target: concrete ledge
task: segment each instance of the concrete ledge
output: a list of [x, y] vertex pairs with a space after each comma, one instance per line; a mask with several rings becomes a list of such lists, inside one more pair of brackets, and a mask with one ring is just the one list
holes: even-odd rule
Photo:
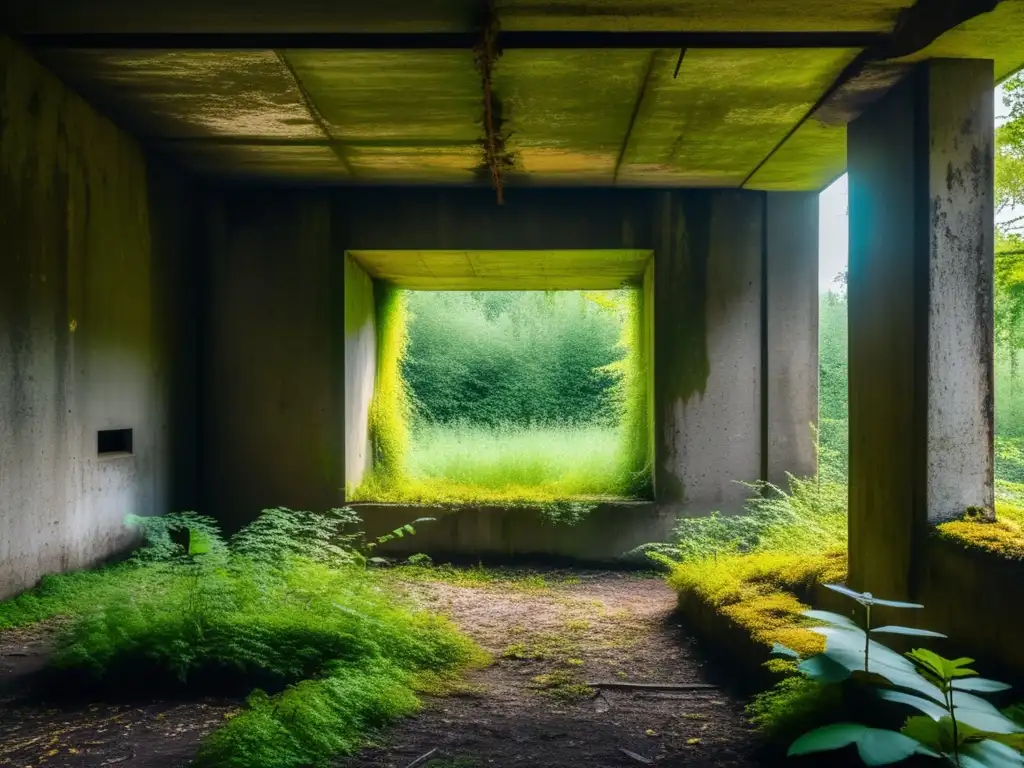
[[[441, 506], [364, 503], [348, 504], [363, 518], [368, 536], [379, 536], [419, 517], [434, 517], [437, 521], [417, 526], [417, 535], [391, 541], [381, 547], [380, 553], [391, 556], [405, 556], [422, 552], [434, 557], [479, 557], [483, 558], [534, 557], [554, 558], [589, 563], [629, 563], [624, 554], [645, 543], [668, 540], [676, 521], [676, 512], [662, 508], [652, 502], [603, 502], [576, 524], [553, 523], [545, 519], [538, 508], [486, 506]], [[646, 562], [644, 558], [635, 558], [638, 563]]]

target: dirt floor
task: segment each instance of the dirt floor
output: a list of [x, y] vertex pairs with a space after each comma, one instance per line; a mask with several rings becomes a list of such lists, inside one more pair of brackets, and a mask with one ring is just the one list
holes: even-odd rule
[[[350, 768], [500, 768], [504, 766], [739, 766], [756, 765], [756, 740], [743, 719], [741, 702], [716, 685], [725, 669], [704, 663], [673, 610], [674, 596], [660, 579], [623, 572], [555, 572], [538, 578], [511, 571], [507, 578], [472, 584], [457, 580], [403, 579], [400, 570], [391, 578], [425, 608], [447, 613], [495, 658], [493, 664], [470, 674], [465, 688], [448, 697], [426, 697], [424, 711], [379, 735], [376, 746], [338, 764]], [[203, 736], [218, 725], [239, 703], [228, 699], [193, 702], [149, 701], [132, 705], [95, 703], [46, 707], [34, 702], [30, 685], [34, 672], [45, 664], [52, 628], [43, 627], [0, 634], [0, 766], [32, 767], [141, 766], [157, 768], [186, 765]], [[688, 685], [686, 690], [617, 687], [627, 683]]]

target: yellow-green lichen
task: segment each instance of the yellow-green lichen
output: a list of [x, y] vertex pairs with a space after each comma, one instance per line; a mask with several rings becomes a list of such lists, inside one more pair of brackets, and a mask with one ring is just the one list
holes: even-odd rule
[[958, 543], [970, 549], [983, 551], [1013, 560], [1024, 560], [1024, 509], [1008, 503], [997, 501], [995, 506], [996, 522], [981, 522], [970, 520], [960, 520], [944, 523], [936, 527], [941, 538]]
[[845, 552], [837, 551], [822, 555], [767, 553], [722, 556], [681, 563], [674, 567], [668, 581], [669, 585], [682, 594], [692, 595], [731, 620], [759, 644], [770, 647], [777, 642], [805, 655], [823, 651], [823, 637], [808, 630], [812, 623], [800, 614], [810, 609], [792, 593], [809, 589], [816, 583], [842, 581], [846, 575]]

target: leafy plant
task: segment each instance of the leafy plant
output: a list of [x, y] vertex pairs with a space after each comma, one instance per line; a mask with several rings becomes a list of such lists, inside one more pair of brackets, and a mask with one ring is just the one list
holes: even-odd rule
[[824, 652], [800, 660], [800, 654], [776, 643], [774, 654], [798, 661], [797, 670], [820, 684], [856, 686], [883, 700], [915, 709], [923, 714], [908, 718], [899, 730], [882, 728], [854, 722], [836, 723], [817, 728], [796, 739], [788, 750], [792, 756], [856, 746], [863, 763], [873, 766], [894, 763], [918, 754], [943, 759], [959, 768], [980, 768], [988, 766], [1024, 765], [1024, 728], [977, 694], [992, 694], [1010, 689], [1006, 684], [979, 677], [970, 666], [972, 658], [946, 659], [924, 648], [900, 655], [873, 639], [883, 633], [917, 637], [945, 637], [940, 633], [904, 626], [871, 627], [871, 611], [876, 606], [906, 609], [922, 608], [920, 604], [886, 600], [831, 584], [825, 586], [856, 601], [864, 610], [864, 628], [848, 617], [826, 611], [810, 610], [804, 615], [824, 625], [811, 629], [827, 638]]

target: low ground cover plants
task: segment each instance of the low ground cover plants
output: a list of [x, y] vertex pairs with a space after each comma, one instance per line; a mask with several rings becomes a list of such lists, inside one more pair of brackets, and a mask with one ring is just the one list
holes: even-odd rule
[[23, 595], [0, 609], [8, 625], [49, 613], [69, 616], [59, 631], [51, 672], [65, 689], [73, 682], [87, 683], [90, 691], [118, 697], [143, 685], [148, 693], [160, 688], [192, 693], [216, 691], [251, 692], [245, 708], [204, 741], [195, 760], [199, 766], [289, 767], [324, 764], [336, 755], [354, 751], [377, 728], [395, 718], [418, 710], [417, 688], [437, 688], [438, 676], [454, 676], [469, 665], [485, 661], [484, 654], [446, 619], [410, 608], [365, 563], [370, 548], [355, 530], [360, 520], [347, 508], [318, 514], [275, 508], [229, 539], [223, 538], [213, 520], [189, 513], [130, 520], [141, 529], [145, 543], [128, 562], [102, 572], [51, 578], [39, 593]]

